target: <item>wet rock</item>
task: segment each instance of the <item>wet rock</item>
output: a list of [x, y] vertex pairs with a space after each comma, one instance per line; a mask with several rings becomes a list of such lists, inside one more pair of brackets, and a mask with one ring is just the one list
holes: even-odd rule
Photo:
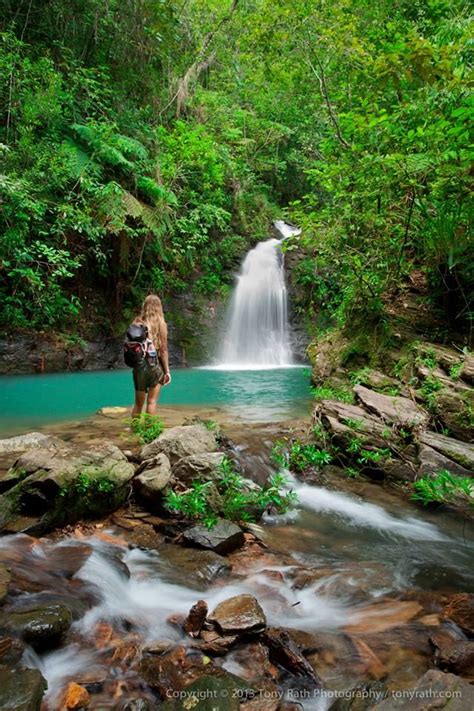
[[264, 613], [256, 598], [248, 594], [241, 594], [228, 599], [218, 604], [214, 610], [209, 616], [208, 620], [216, 625], [219, 630], [224, 634], [232, 634], [246, 632], [258, 632], [263, 630], [266, 625], [266, 618]]
[[166, 430], [156, 439], [142, 448], [140, 456], [142, 460], [146, 460], [151, 459], [160, 453], [164, 453], [173, 465], [184, 457], [211, 452], [214, 452], [217, 448], [215, 433], [209, 430], [203, 425], [187, 425], [174, 427]]
[[139, 475], [134, 478], [134, 489], [138, 497], [144, 500], [147, 505], [155, 506], [161, 503], [163, 495], [163, 491], [167, 486], [171, 477], [171, 466], [168, 457], [163, 453], [159, 453], [151, 460], [146, 462], [146, 468], [139, 467]]
[[181, 458], [173, 467], [173, 477], [187, 484], [191, 483], [192, 480], [197, 478], [204, 481], [211, 480], [215, 478], [217, 470], [224, 460], [225, 456], [222, 452], [206, 452]]
[[404, 693], [397, 696], [393, 695], [370, 707], [375, 711], [397, 711], [401, 709], [405, 711], [428, 711], [432, 709], [442, 709], [447, 708], [451, 711], [471, 711], [474, 706], [474, 687], [458, 676], [436, 670], [429, 670], [422, 676], [414, 686], [403, 689]]
[[110, 406], [108, 407], [103, 407], [98, 410], [97, 413], [99, 415], [110, 418], [122, 418], [128, 414], [130, 408], [118, 406]]
[[437, 475], [441, 470], [446, 470], [453, 474], [463, 476], [470, 476], [470, 471], [451, 459], [447, 457], [440, 452], [422, 443], [419, 448], [419, 465], [418, 476]]
[[362, 683], [354, 687], [347, 692], [347, 698], [338, 698], [330, 707], [331, 711], [365, 711], [372, 708], [376, 702], [385, 698], [389, 693], [385, 684], [379, 681], [372, 681], [374, 682]]
[[49, 568], [62, 577], [71, 579], [85, 563], [91, 554], [93, 550], [92, 546], [78, 542], [74, 543], [55, 546], [52, 550], [48, 551], [48, 560]]
[[358, 399], [370, 412], [374, 413], [385, 422], [409, 426], [416, 426], [428, 424], [429, 419], [428, 414], [408, 398], [390, 396], [375, 392], [361, 385], [355, 385], [354, 391]]
[[76, 520], [82, 516], [100, 515], [115, 508], [126, 498], [129, 488], [129, 483], [134, 474], [134, 467], [127, 460], [119, 448], [107, 441], [100, 441], [87, 449], [65, 443], [53, 449], [34, 449], [22, 455], [15, 464], [13, 471], [22, 471], [22, 480], [0, 497], [0, 530], [11, 525], [11, 521], [24, 515], [41, 517], [44, 530], [53, 525], [58, 525]]
[[243, 546], [245, 542], [244, 534], [240, 527], [233, 523], [224, 519], [220, 519], [211, 530], [200, 524], [190, 528], [183, 532], [182, 539], [187, 545], [211, 550], [222, 555], [229, 553]]
[[344, 629], [346, 633], [351, 634], [382, 632], [403, 624], [419, 615], [422, 610], [421, 605], [416, 601], [385, 600], [359, 609], [352, 615], [350, 624], [346, 625]]
[[40, 607], [10, 612], [4, 611], [0, 620], [0, 625], [19, 635], [36, 649], [48, 648], [58, 643], [64, 634], [72, 624], [73, 618], [70, 608], [57, 603]]
[[160, 550], [165, 539], [164, 535], [157, 533], [152, 525], [147, 523], [139, 523], [139, 524], [126, 532], [124, 536], [131, 547], [137, 547], [143, 549]]
[[240, 698], [245, 698], [246, 683], [237, 677], [219, 669], [219, 676], [204, 675], [193, 683], [186, 687], [186, 694], [181, 698], [167, 701], [160, 706], [160, 711], [187, 711], [191, 708], [195, 711], [213, 711], [217, 709], [224, 711], [239, 711], [240, 703]]
[[428, 446], [469, 470], [474, 471], [474, 445], [451, 438], [441, 434], [428, 431], [420, 433], [419, 438], [420, 443]]
[[58, 442], [57, 438], [50, 435], [46, 435], [43, 433], [33, 432], [27, 434], [0, 440], [0, 454], [3, 454], [14, 451], [25, 451], [30, 449], [39, 448], [43, 449], [57, 446]]
[[188, 616], [183, 624], [183, 628], [186, 633], [193, 637], [199, 636], [199, 634], [206, 619], [208, 611], [207, 603], [203, 600], [199, 600], [190, 610]]
[[469, 635], [474, 636], [474, 593], [459, 593], [450, 597], [443, 610], [443, 617], [451, 620], [454, 622]]
[[148, 651], [143, 651], [140, 663], [140, 674], [151, 688], [157, 691], [163, 699], [170, 698], [170, 693], [182, 689], [206, 673], [208, 661], [202, 653], [195, 649], [190, 649], [180, 645], [173, 648], [163, 654], [152, 654]]
[[21, 640], [11, 637], [0, 637], [0, 665], [16, 665], [20, 660], [23, 654], [25, 647]]
[[0, 564], [0, 605], [7, 595], [8, 591], [8, 587], [11, 579], [11, 574], [9, 569], [4, 565]]
[[218, 578], [229, 574], [232, 568], [231, 564], [223, 557], [211, 551], [187, 548], [165, 543], [159, 548], [160, 558], [155, 562], [161, 576], [170, 582], [174, 582], [192, 587], [196, 589], [204, 589]]
[[303, 655], [295, 642], [284, 629], [274, 627], [266, 629], [262, 636], [262, 642], [268, 647], [270, 660], [275, 664], [280, 665], [293, 675], [297, 676], [306, 677], [313, 680], [319, 685], [321, 681], [310, 664]]
[[89, 692], [82, 686], [74, 682], [70, 682], [67, 687], [64, 695], [61, 701], [61, 708], [68, 710], [85, 708], [90, 704], [91, 698]]
[[451, 644], [438, 649], [435, 655], [435, 663], [441, 670], [450, 672], [470, 678], [474, 678], [474, 641], [456, 641]]
[[330, 596], [346, 597], [353, 602], [373, 601], [373, 590], [388, 592], [396, 587], [392, 572], [382, 563], [369, 561], [361, 563], [347, 563], [307, 569], [303, 568], [296, 569], [292, 574], [293, 580], [292, 589], [300, 590], [318, 583], [318, 592]]
[[38, 669], [23, 669], [21, 668], [11, 669], [4, 667], [0, 667], [0, 711], [40, 711], [42, 699], [47, 686], [48, 685]]
[[195, 644], [201, 651], [217, 656], [225, 655], [229, 650], [239, 639], [239, 635], [222, 635], [218, 632], [214, 630], [201, 630], [200, 637]]

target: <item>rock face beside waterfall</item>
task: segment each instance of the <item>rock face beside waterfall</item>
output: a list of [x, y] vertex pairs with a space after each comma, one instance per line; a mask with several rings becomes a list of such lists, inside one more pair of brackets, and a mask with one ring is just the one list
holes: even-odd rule
[[[432, 343], [413, 346], [404, 368], [406, 374], [396, 378], [379, 371], [366, 368], [356, 373], [357, 385], [344, 380], [344, 371], [338, 368], [323, 348], [317, 359], [312, 379], [329, 394], [317, 402], [312, 416], [319, 446], [336, 448], [335, 464], [351, 468], [351, 472], [399, 484], [411, 483], [422, 477], [436, 477], [441, 474], [462, 477], [472, 477], [474, 472], [474, 423], [472, 417], [474, 406], [474, 392], [470, 382], [473, 357]], [[459, 493], [449, 492], [449, 503], [465, 513], [469, 512], [469, 496], [459, 489]], [[336, 396], [340, 391], [342, 400], [331, 397], [331, 388]]]

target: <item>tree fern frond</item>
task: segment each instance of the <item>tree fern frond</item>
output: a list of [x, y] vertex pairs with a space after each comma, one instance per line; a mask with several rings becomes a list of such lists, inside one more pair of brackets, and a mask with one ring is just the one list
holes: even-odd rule
[[146, 160], [148, 157], [148, 153], [145, 147], [137, 140], [120, 134], [114, 137], [113, 143], [122, 153], [131, 158], [139, 160]]

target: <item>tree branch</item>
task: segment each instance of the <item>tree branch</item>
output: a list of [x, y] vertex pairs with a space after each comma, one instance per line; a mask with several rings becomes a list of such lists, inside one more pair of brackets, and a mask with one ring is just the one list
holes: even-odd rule
[[345, 139], [342, 134], [340, 126], [329, 97], [324, 69], [320, 61], [316, 58], [319, 69], [319, 74], [314, 65], [309, 57], [306, 57], [310, 68], [318, 80], [321, 94], [325, 102], [331, 122], [335, 130], [338, 141], [345, 149], [350, 149], [350, 144]]
[[215, 59], [214, 53], [206, 57], [206, 54], [214, 38], [219, 32], [223, 26], [229, 22], [237, 8], [239, 0], [233, 0], [226, 15], [224, 15], [214, 28], [209, 32], [205, 36], [201, 47], [195, 60], [182, 77], [178, 81], [177, 91], [165, 109], [176, 100], [176, 117], [179, 118], [183, 110], [184, 106], [190, 95], [191, 91], [191, 87], [197, 80], [202, 72], [209, 68]]

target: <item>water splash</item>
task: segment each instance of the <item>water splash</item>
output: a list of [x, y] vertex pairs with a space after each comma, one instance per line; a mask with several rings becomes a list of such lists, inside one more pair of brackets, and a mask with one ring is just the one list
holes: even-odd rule
[[280, 240], [270, 239], [257, 245], [245, 258], [240, 271], [230, 307], [225, 337], [218, 360], [220, 365], [232, 368], [279, 367], [291, 365], [292, 357], [289, 339], [287, 305], [287, 292], [284, 275], [283, 256], [280, 247]]
[[288, 474], [287, 478], [291, 483], [291, 488], [296, 492], [300, 506], [318, 513], [324, 513], [335, 514], [344, 518], [352, 525], [374, 529], [417, 540], [433, 540], [441, 541], [447, 539], [435, 525], [410, 516], [398, 518], [388, 512], [382, 507], [376, 504], [360, 501], [348, 494], [332, 491], [322, 487], [312, 486], [299, 482]]

